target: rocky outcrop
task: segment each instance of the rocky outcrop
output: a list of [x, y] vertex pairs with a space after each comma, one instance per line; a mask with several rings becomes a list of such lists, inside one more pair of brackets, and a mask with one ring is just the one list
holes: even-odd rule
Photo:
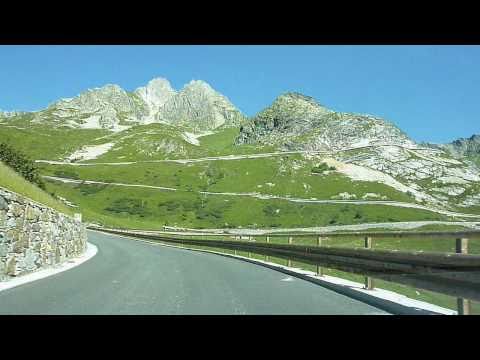
[[41, 123], [46, 122], [53, 122], [63, 126], [97, 129], [121, 130], [139, 121], [148, 111], [146, 104], [137, 96], [128, 93], [117, 85], [106, 85], [106, 86], [89, 90], [74, 98], [68, 99], [63, 99], [53, 104], [46, 109], [35, 114], [33, 121]]
[[24, 197], [4, 189], [0, 187], [0, 281], [5, 280], [10, 277], [22, 275], [42, 268], [62, 263], [68, 259], [82, 254], [86, 249], [87, 239], [86, 230], [79, 219], [75, 219], [32, 201]]
[[0, 119], [6, 119], [15, 117], [20, 116], [27, 114], [27, 112], [19, 111], [1, 111], [0, 109]]
[[439, 148], [443, 149], [447, 151], [456, 158], [463, 158], [480, 159], [480, 135], [474, 135], [469, 138], [462, 138], [455, 140], [451, 143], [438, 145], [432, 144], [428, 144], [432, 147]]
[[312, 98], [298, 93], [288, 93], [278, 97], [271, 106], [263, 110], [245, 125], [241, 127], [240, 133], [236, 140], [236, 144], [253, 144], [276, 145], [285, 150], [332, 150], [382, 144], [410, 145], [414, 144], [403, 132], [392, 124], [382, 119], [372, 116], [347, 113], [339, 113], [328, 109]]
[[150, 81], [147, 86], [136, 89], [134, 93], [138, 96], [144, 101], [147, 106], [148, 110], [148, 114], [142, 118], [142, 122], [146, 124], [148, 123], [155, 122], [157, 115], [160, 111], [164, 104], [169, 100], [176, 95], [176, 91], [172, 87], [170, 83], [167, 79], [161, 78], [157, 78]]
[[160, 110], [157, 116], [158, 120], [166, 122], [172, 125], [178, 125], [189, 128], [195, 131], [205, 131], [215, 129], [224, 126], [237, 126], [245, 118], [227, 98], [214, 90], [206, 82], [194, 80], [189, 83], [177, 94], [169, 99]]

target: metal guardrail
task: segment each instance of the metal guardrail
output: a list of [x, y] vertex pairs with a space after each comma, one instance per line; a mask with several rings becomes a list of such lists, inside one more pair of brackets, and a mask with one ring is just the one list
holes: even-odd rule
[[271, 238], [280, 237], [321, 237], [325, 238], [336, 237], [361, 237], [382, 238], [386, 237], [403, 238], [428, 237], [443, 238], [459, 238], [480, 239], [480, 230], [448, 231], [369, 231], [347, 232], [289, 232], [283, 233], [279, 232], [271, 233], [247, 233], [223, 232], [191, 231], [182, 229], [175, 231], [171, 230], [153, 230], [131, 229], [120, 229], [122, 230], [155, 234], [173, 234], [178, 235], [182, 234], [196, 236], [209, 236], [216, 237], [223, 236], [248, 238], [249, 237], [263, 237], [267, 236]]
[[[320, 236], [325, 238], [334, 237], [360, 237], [383, 238], [387, 237], [402, 238], [428, 237], [443, 238], [459, 238], [480, 239], [480, 231], [476, 230], [469, 230], [467, 231], [394, 231], [388, 232], [384, 231], [374, 232], [336, 232], [314, 233], [286, 233], [284, 234], [280, 233], [266, 234], [263, 236], [276, 237], [283, 237], [287, 236], [304, 237]], [[250, 236], [260, 236], [251, 234]]]
[[[289, 236], [289, 244], [270, 243], [270, 236], [266, 237], [266, 243], [232, 240], [206, 240], [177, 238], [136, 231], [131, 231], [90, 227], [92, 229], [114, 234], [125, 235], [168, 243], [211, 247], [252, 253], [286, 259], [291, 267], [291, 261], [298, 261], [317, 266], [317, 274], [322, 276], [322, 267], [326, 267], [357, 274], [365, 275], [365, 289], [374, 289], [374, 278], [385, 280], [457, 297], [459, 314], [470, 314], [470, 299], [480, 301], [480, 255], [468, 255], [468, 239], [459, 237], [456, 239], [457, 253], [448, 253], [413, 251], [379, 250], [372, 249], [372, 237], [365, 236], [365, 248], [351, 248], [329, 247], [322, 246], [322, 237], [318, 238], [318, 246], [302, 245], [293, 245], [293, 236]], [[465, 232], [448, 234], [457, 236], [466, 235]]]

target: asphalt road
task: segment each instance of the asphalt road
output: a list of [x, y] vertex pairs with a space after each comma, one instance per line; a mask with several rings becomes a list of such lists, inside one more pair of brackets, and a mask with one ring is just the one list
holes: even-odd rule
[[89, 232], [89, 241], [98, 247], [98, 255], [71, 270], [0, 292], [0, 314], [208, 314], [385, 314], [384, 311], [306, 281], [294, 278], [264, 267], [217, 255], [149, 244], [112, 235]]

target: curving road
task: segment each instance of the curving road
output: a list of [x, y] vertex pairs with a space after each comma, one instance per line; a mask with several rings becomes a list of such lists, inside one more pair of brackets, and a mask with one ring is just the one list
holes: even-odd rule
[[89, 231], [89, 241], [99, 248], [96, 256], [75, 268], [34, 282], [0, 292], [0, 314], [190, 314], [386, 314], [384, 311], [303, 280], [294, 278], [264, 267], [217, 255], [155, 245], [115, 236]]

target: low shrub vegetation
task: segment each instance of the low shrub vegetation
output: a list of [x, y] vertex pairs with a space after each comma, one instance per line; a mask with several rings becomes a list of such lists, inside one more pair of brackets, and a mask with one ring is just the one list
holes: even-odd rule
[[28, 181], [36, 185], [41, 189], [45, 189], [45, 185], [41, 178], [37, 168], [34, 162], [22, 153], [18, 151], [9, 145], [5, 143], [0, 143], [0, 161], [1, 161], [21, 175], [24, 178]]
[[328, 166], [326, 163], [322, 163], [312, 168], [311, 171], [312, 173], [321, 174], [327, 171], [335, 171], [336, 169], [336, 168], [332, 166]]

